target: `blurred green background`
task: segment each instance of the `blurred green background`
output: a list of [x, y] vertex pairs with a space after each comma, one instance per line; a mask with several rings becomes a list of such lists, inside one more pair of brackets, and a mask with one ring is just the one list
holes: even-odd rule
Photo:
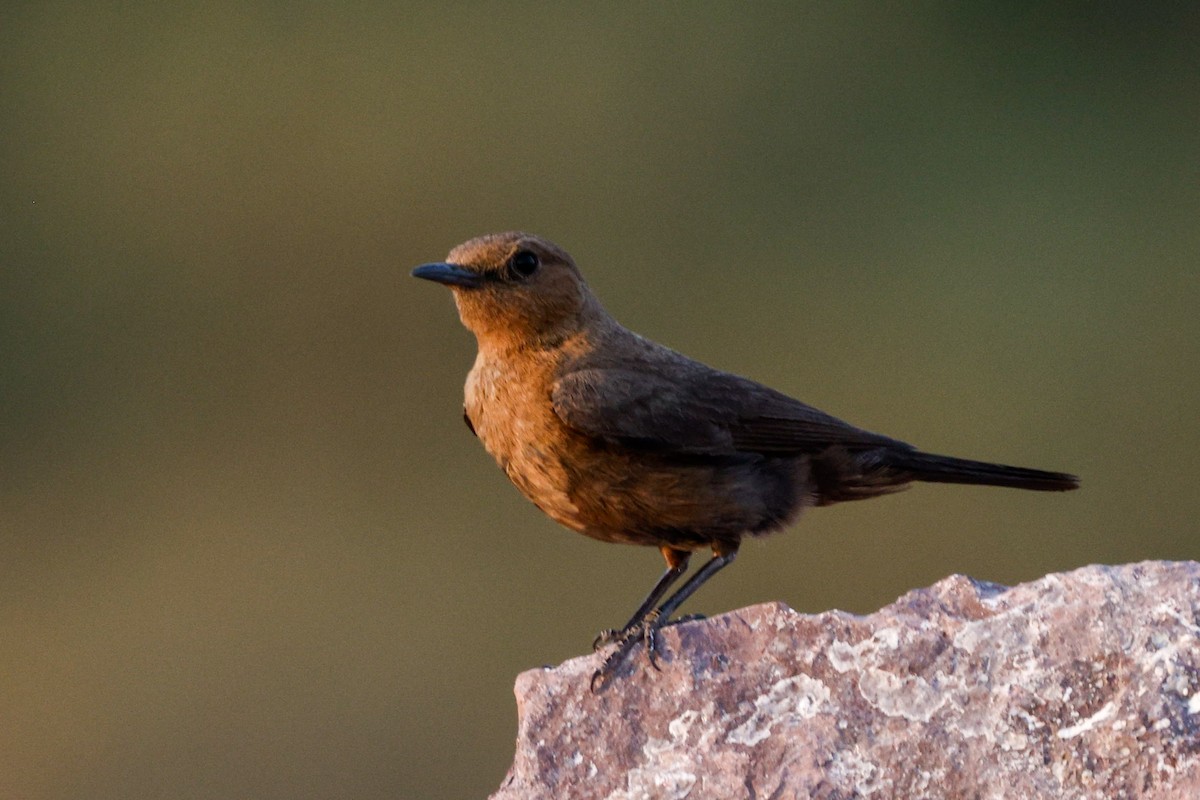
[[461, 383], [475, 353], [444, 289], [410, 280], [408, 269], [479, 233], [516, 228], [540, 232], [571, 250], [609, 309], [629, 327], [717, 366], [754, 377], [856, 423], [941, 452], [1080, 473], [1085, 489], [1067, 496], [925, 485], [901, 496], [811, 512], [794, 531], [744, 546], [739, 562], [687, 606], [707, 614], [777, 598], [807, 613], [836, 607], [864, 613], [955, 571], [1007, 584], [1094, 562], [1199, 558], [1200, 398], [1200, 13], [1193, 4], [1154, 7], [1026, 4], [663, 4], [589, 11], [551, 4], [8, 4], [0, 12], [2, 151], [0, 242], [0, 798], [479, 798], [499, 785], [513, 753], [515, 674], [587, 652], [594, 632], [623, 621], [662, 568], [657, 552], [595, 543], [554, 526], [516, 493], [461, 424]]

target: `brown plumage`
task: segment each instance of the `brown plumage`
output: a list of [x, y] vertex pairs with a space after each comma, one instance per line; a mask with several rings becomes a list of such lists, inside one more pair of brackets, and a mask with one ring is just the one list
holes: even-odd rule
[[[927, 454], [899, 440], [862, 430], [751, 380], [714, 369], [624, 329], [599, 305], [570, 256], [552, 243], [530, 234], [511, 232], [479, 237], [453, 248], [445, 261], [417, 267], [412, 275], [451, 286], [463, 324], [476, 335], [479, 353], [466, 381], [464, 414], [468, 425], [521, 492], [555, 521], [598, 540], [658, 546], [668, 568], [626, 627], [601, 636], [620, 645], [596, 677], [605, 679], [641, 637], [653, 662], [653, 633], [703, 581], [734, 559], [741, 537], [778, 530], [794, 521], [804, 508], [873, 497], [901, 490], [914, 481], [993, 485], [1039, 490], [1069, 490], [1079, 486], [1075, 476]], [[659, 600], [686, 569], [690, 551], [709, 547], [715, 556], [656, 611]]]

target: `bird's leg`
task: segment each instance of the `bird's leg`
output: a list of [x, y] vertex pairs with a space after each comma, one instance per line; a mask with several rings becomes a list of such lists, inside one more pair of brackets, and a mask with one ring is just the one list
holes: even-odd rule
[[617, 641], [617, 648], [605, 660], [591, 678], [591, 687], [594, 692], [598, 686], [603, 685], [622, 663], [639, 640], [644, 640], [648, 659], [654, 668], [658, 669], [656, 658], [656, 634], [658, 629], [667, 623], [672, 613], [709, 579], [737, 557], [737, 543], [730, 544], [720, 543], [713, 546], [713, 557], [658, 608], [648, 612], [639, 620], [630, 622], [632, 626], [623, 631]]
[[680, 550], [664, 545], [660, 548], [667, 567], [654, 586], [630, 619], [621, 629], [607, 629], [599, 633], [593, 642], [593, 650], [597, 650], [610, 643], [623, 640], [634, 631], [667, 591], [687, 569], [691, 553], [685, 550]]
[[659, 628], [667, 624], [672, 614], [703, 584], [724, 567], [733, 562], [737, 555], [738, 543], [730, 544], [716, 544], [713, 548], [713, 557], [706, 563], [652, 614], [647, 616], [647, 626], [643, 633], [646, 643], [647, 656], [656, 667], [656, 633]]

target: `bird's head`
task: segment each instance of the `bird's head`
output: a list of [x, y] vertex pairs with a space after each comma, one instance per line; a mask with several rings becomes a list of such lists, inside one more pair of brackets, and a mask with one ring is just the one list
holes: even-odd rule
[[570, 255], [546, 239], [519, 232], [506, 232], [478, 237], [452, 248], [445, 261], [421, 265], [412, 271], [413, 276], [445, 284], [452, 289], [462, 323], [475, 334], [481, 344], [526, 343], [530, 341], [566, 338], [582, 325], [582, 313], [595, 302]]

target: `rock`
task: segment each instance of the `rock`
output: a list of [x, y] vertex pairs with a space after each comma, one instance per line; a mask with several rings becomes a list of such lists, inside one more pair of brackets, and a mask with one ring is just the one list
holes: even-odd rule
[[866, 617], [836, 611], [804, 616], [779, 603], [751, 607], [713, 618], [671, 626], [661, 633], [661, 673], [649, 668], [639, 651], [612, 684], [593, 695], [588, 684], [603, 655], [592, 655], [518, 676], [519, 729], [514, 764], [493, 800], [541, 798], [679, 799], [684, 798], [1006, 798], [1200, 798], [1200, 563], [1149, 562], [1117, 567], [1092, 566], [1009, 588], [954, 575]]

